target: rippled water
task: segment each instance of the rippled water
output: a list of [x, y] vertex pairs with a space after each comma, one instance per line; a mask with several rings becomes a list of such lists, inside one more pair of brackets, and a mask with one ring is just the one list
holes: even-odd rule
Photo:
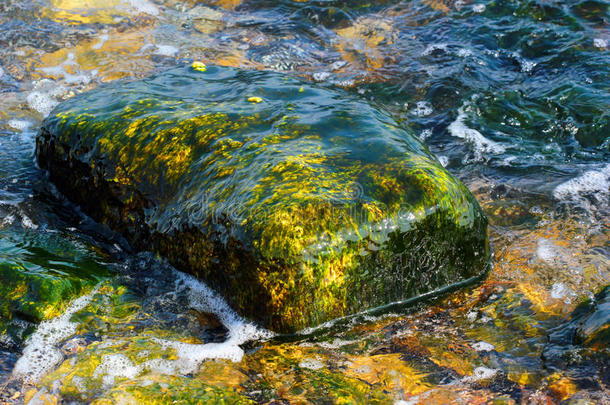
[[[108, 403], [115, 401], [210, 402], [224, 397], [227, 402], [342, 403], [521, 403], [610, 403], [609, 343], [579, 344], [562, 333], [575, 308], [610, 283], [610, 55], [609, 2], [600, 1], [373, 1], [285, 1], [4, 0], [0, 6], [0, 401], [15, 403], [57, 400]], [[490, 218], [490, 236], [495, 253], [492, 272], [483, 284], [395, 314], [374, 318], [360, 317], [290, 337], [274, 337], [240, 319], [204, 285], [148, 255], [133, 253], [119, 237], [92, 222], [62, 198], [36, 167], [33, 156], [34, 140], [41, 121], [59, 101], [108, 81], [140, 77], [194, 60], [214, 64], [280, 71], [352, 93], [388, 113], [427, 144], [442, 163], [471, 189]]]

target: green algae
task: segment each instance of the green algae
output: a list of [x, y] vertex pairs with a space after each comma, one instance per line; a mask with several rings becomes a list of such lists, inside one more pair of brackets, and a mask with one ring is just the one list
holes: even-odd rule
[[209, 282], [239, 313], [277, 331], [293, 331], [335, 318], [419, 295], [483, 274], [489, 258], [486, 236], [486, 220], [473, 196], [432, 157], [423, 144], [400, 128], [383, 113], [345, 93], [312, 86], [279, 74], [246, 71], [210, 66], [204, 72], [182, 67], [140, 81], [112, 84], [66, 101], [45, 121], [36, 145], [40, 165], [50, 171], [52, 179], [67, 196], [84, 207], [94, 218], [121, 232], [139, 249], [151, 249], [169, 259], [172, 264]]
[[57, 316], [63, 312], [70, 301], [90, 290], [103, 278], [109, 275], [109, 271], [100, 263], [100, 259], [93, 250], [64, 235], [55, 235], [40, 233], [35, 234], [13, 229], [2, 229], [0, 235], [0, 334], [7, 334], [17, 341], [22, 340], [22, 327], [17, 326], [13, 321], [20, 320], [36, 323]]

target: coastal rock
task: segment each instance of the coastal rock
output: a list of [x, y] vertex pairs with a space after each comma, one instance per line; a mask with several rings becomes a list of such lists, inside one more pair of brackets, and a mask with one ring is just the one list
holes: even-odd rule
[[138, 81], [113, 83], [75, 97], [59, 105], [44, 122], [37, 140], [37, 160], [60, 190], [98, 221], [123, 234], [136, 250], [149, 250], [167, 258], [176, 268], [195, 274], [224, 296], [238, 313], [276, 331], [289, 332], [447, 287], [484, 275], [489, 258], [485, 216], [470, 191], [443, 168], [422, 143], [373, 106], [345, 92], [314, 86], [280, 74], [211, 66], [205, 69], [180, 67]]

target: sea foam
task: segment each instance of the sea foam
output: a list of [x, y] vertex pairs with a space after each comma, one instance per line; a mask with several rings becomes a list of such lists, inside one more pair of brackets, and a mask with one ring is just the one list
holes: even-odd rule
[[558, 200], [575, 202], [588, 210], [607, 209], [609, 205], [610, 195], [610, 164], [608, 164], [599, 170], [590, 170], [577, 177], [558, 185], [553, 192], [553, 196]]
[[27, 383], [35, 383], [45, 374], [62, 361], [63, 357], [57, 345], [63, 340], [69, 337], [75, 333], [78, 325], [70, 320], [73, 315], [87, 306], [98, 290], [97, 286], [88, 294], [82, 296], [74, 300], [63, 314], [56, 318], [41, 322], [36, 330], [26, 341], [22, 355], [15, 364], [13, 371], [13, 376], [21, 379]]

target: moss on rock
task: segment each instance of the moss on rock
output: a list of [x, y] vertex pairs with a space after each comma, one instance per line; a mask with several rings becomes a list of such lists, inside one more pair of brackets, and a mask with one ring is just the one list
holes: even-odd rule
[[178, 68], [138, 81], [114, 83], [63, 102], [45, 121], [37, 141], [37, 159], [59, 189], [97, 220], [121, 232], [139, 250], [152, 250], [168, 258], [176, 267], [190, 272], [211, 284], [241, 314], [277, 331], [292, 331], [374, 307], [417, 296], [483, 274], [489, 258], [485, 218], [472, 194], [431, 156], [425, 146], [372, 106], [344, 92], [316, 87], [279, 74], [210, 66], [203, 73], [190, 67]]

